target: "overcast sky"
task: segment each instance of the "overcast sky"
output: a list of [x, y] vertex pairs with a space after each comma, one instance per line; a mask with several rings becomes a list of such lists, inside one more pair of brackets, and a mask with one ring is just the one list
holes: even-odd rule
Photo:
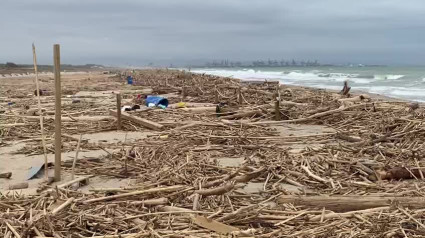
[[61, 43], [62, 63], [84, 64], [93, 63], [120, 65], [141, 65], [150, 62], [167, 64], [172, 63], [183, 63], [218, 59], [241, 60], [266, 59], [315, 59], [325, 63], [408, 64], [425, 65], [425, 1], [421, 0], [278, 0], [274, 1], [232, 0], [197, 1], [193, 0], [36, 0], [1, 0], [0, 11], [0, 62], [11, 61], [19, 63], [32, 63], [31, 46], [32, 41], [36, 44], [40, 64], [52, 64], [52, 44]]

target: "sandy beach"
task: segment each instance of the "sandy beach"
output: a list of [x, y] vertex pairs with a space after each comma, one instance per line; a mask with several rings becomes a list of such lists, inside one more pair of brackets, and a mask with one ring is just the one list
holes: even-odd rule
[[[274, 82], [246, 82], [236, 79], [165, 69], [153, 69], [130, 71], [113, 69], [109, 71], [84, 71], [62, 74], [62, 181], [45, 182], [44, 158], [34, 78], [27, 75], [12, 75], [12, 71], [0, 79], [0, 219], [23, 237], [290, 237], [402, 237], [405, 232], [418, 237], [425, 236], [423, 228], [424, 188], [424, 109], [422, 105], [371, 94], [348, 92], [345, 96], [336, 91], [278, 84]], [[54, 81], [50, 74], [40, 74], [41, 104], [44, 123], [49, 176], [53, 176], [54, 152], [54, 118], [55, 114]], [[169, 105], [166, 109], [145, 107], [144, 98], [147, 94], [168, 98]], [[141, 105], [139, 109], [121, 112], [121, 130], [117, 129], [117, 94], [121, 97], [121, 106]], [[133, 85], [128, 85], [125, 76], [133, 75]], [[11, 231], [1, 226], [0, 234], [4, 236]], [[28, 184], [22, 189], [12, 189], [16, 184]], [[75, 159], [74, 176], [71, 165]]]

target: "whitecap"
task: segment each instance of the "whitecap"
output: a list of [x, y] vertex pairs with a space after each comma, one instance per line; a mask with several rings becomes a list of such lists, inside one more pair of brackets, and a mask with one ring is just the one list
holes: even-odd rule
[[395, 80], [400, 79], [404, 77], [404, 75], [393, 75], [389, 74], [387, 75], [374, 75], [374, 79], [379, 80]]

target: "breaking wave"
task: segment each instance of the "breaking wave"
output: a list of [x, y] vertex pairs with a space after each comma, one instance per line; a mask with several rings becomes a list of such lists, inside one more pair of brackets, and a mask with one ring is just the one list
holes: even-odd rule
[[196, 73], [203, 73], [220, 76], [238, 78], [244, 80], [278, 80], [283, 84], [304, 86], [320, 88], [336, 90], [341, 90], [343, 81], [348, 81], [353, 90], [358, 90], [393, 97], [411, 100], [421, 101], [425, 101], [425, 95], [423, 95], [425, 78], [423, 76], [415, 79], [407, 77], [402, 74], [384, 74], [352, 73], [324, 72], [320, 70], [289, 70], [282, 69], [274, 71], [250, 69], [216, 69], [207, 68], [192, 70]]

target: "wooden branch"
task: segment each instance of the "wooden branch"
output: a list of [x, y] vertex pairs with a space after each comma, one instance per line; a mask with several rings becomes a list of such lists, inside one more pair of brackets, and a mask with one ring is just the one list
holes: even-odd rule
[[174, 186], [164, 187], [155, 188], [144, 190], [137, 191], [121, 194], [103, 197], [91, 199], [87, 200], [83, 202], [85, 204], [102, 201], [107, 201], [130, 196], [145, 194], [160, 192], [167, 192], [181, 190], [179, 189], [185, 188], [185, 186], [177, 185]]
[[347, 107], [342, 106], [336, 109], [331, 110], [314, 114], [305, 118], [301, 118], [297, 119], [280, 121], [262, 121], [250, 123], [252, 125], [275, 125], [289, 123], [294, 123], [303, 122], [322, 117], [337, 113], [351, 109], [368, 105], [372, 104], [370, 103], [366, 103], [362, 104], [359, 104]]
[[251, 180], [258, 177], [266, 171], [266, 168], [263, 167], [263, 168], [258, 169], [250, 173], [245, 174], [240, 176], [236, 176], [234, 179], [236, 182], [243, 183], [249, 182]]
[[308, 167], [308, 166], [301, 165], [301, 168], [307, 173], [309, 177], [313, 178], [318, 181], [321, 182], [326, 183], [330, 182], [329, 181], [318, 176], [311, 172], [309, 168]]
[[6, 221], [5, 222], [6, 226], [10, 229], [16, 238], [21, 238], [21, 237], [17, 231]]
[[390, 207], [386, 206], [385, 207], [381, 207], [373, 208], [362, 210], [353, 211], [342, 213], [331, 213], [323, 215], [322, 214], [314, 216], [309, 219], [309, 221], [319, 221], [327, 219], [340, 218], [345, 218], [352, 217], [357, 214], [363, 214], [378, 213], [390, 209]]
[[230, 191], [234, 188], [234, 184], [232, 183], [228, 183], [224, 185], [219, 187], [208, 189], [200, 190], [196, 190], [195, 193], [205, 196], [216, 195], [221, 195], [226, 193]]
[[[126, 112], [122, 112], [121, 115], [122, 119], [127, 120], [133, 122], [137, 124], [153, 130], [161, 130], [164, 126], [158, 123], [145, 119], [131, 115], [130, 114]], [[113, 110], [109, 110], [109, 114], [115, 117], [117, 117], [117, 112]]]
[[168, 198], [158, 198], [154, 199], [150, 199], [139, 201], [133, 201], [129, 203], [133, 205], [137, 205], [152, 206], [163, 205], [168, 203]]
[[228, 119], [226, 120], [233, 119], [238, 119], [246, 117], [258, 116], [262, 116], [264, 114], [259, 110], [255, 110], [253, 111], [249, 111], [241, 112], [231, 115], [225, 116], [221, 116], [220, 119]]
[[75, 198], [73, 197], [70, 198], [65, 202], [58, 207], [52, 211], [52, 215], [54, 215], [58, 213], [69, 205], [73, 202]]
[[339, 102], [357, 102], [362, 101], [366, 99], [370, 99], [370, 96], [362, 94], [363, 95], [361, 95], [354, 97], [350, 98], [346, 98], [338, 99]]
[[82, 139], [82, 134], [81, 134], [78, 140], [76, 152], [76, 154], [73, 161], [72, 166], [72, 172], [71, 179], [74, 180], [75, 172], [76, 161], [77, 161], [80, 148], [80, 144]]
[[[62, 122], [66, 122], [91, 121], [104, 121], [113, 119], [113, 117], [109, 116], [85, 116], [73, 117], [73, 118], [62, 116], [61, 119]], [[36, 116], [16, 116], [18, 117], [26, 119], [29, 121], [38, 121], [40, 117]], [[43, 118], [46, 120], [53, 120], [56, 118], [51, 116], [47, 116]]]
[[[137, 233], [125, 234], [113, 235], [109, 235], [91, 236], [80, 236], [80, 238], [133, 238], [145, 236], [151, 234], [148, 232], [144, 233]], [[37, 236], [33, 237], [36, 238], [55, 238], [55, 237]]]
[[213, 107], [198, 107], [184, 108], [180, 108], [179, 110], [188, 112], [197, 113], [211, 112], [215, 112], [216, 111], [216, 107], [215, 106]]

